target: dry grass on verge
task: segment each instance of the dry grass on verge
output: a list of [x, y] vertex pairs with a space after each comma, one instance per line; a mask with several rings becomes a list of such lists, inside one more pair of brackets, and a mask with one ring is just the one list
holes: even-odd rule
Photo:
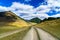
[[55, 19], [57, 20], [46, 21], [36, 25], [36, 27], [38, 27], [48, 32], [56, 37], [60, 39], [60, 19]]

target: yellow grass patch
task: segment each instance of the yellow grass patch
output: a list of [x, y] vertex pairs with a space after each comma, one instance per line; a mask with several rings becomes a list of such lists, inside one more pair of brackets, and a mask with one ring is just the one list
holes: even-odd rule
[[14, 26], [19, 27], [26, 27], [30, 25], [26, 22], [22, 20], [18, 20], [15, 22], [10, 23], [8, 24]]

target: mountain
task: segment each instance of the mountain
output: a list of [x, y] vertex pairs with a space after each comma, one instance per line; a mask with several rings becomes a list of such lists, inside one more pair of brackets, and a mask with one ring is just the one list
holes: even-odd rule
[[49, 33], [55, 37], [59, 39], [60, 39], [60, 17], [56, 17], [58, 18], [50, 18], [46, 19], [40, 23], [35, 25], [37, 27], [44, 30], [45, 31]]
[[46, 19], [42, 20], [42, 22], [47, 21], [58, 19], [60, 19], [60, 17], [47, 17], [49, 18], [44, 18]]
[[40, 23], [41, 21], [41, 19], [40, 19], [36, 17], [37, 18], [34, 18], [28, 21], [31, 21], [29, 22]]
[[13, 13], [9, 11], [4, 11], [6, 12], [0, 12], [0, 22], [13, 22], [17, 20], [18, 19], [16, 15]]
[[6, 26], [10, 25], [8, 26], [14, 26], [21, 27], [28, 26], [28, 23], [18, 16], [14, 13], [10, 11], [6, 11], [4, 12], [0, 12], [0, 26], [6, 25]]

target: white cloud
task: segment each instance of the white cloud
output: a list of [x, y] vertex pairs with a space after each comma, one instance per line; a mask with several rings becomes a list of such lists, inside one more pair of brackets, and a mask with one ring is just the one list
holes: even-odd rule
[[[60, 1], [59, 0], [55, 1], [57, 0], [48, 0], [44, 2], [47, 2], [47, 5], [42, 4], [36, 8], [32, 7], [34, 6], [29, 5], [16, 2], [13, 2], [11, 6], [10, 7], [6, 7], [0, 6], [0, 11], [9, 11], [10, 10], [19, 16], [25, 19], [29, 19], [28, 20], [35, 17], [42, 18], [40, 19], [48, 18], [50, 16], [46, 13], [49, 12], [52, 10], [52, 9], [58, 12], [59, 10], [60, 12], [60, 8], [56, 8], [56, 7], [60, 7]], [[60, 14], [55, 14], [57, 15], [51, 15], [55, 17], [60, 16]], [[20, 16], [21, 14], [22, 16]], [[24, 14], [25, 15], [23, 15], [23, 14]]]
[[20, 13], [24, 13], [29, 14], [33, 13], [33, 11], [34, 7], [30, 5], [23, 4], [15, 2], [14, 1], [10, 8], [11, 10], [14, 9], [13, 12], [17, 13], [19, 16]]
[[42, 3], [42, 5], [41, 5], [35, 9], [38, 10], [39, 10], [43, 12], [48, 12], [53, 9], [57, 11], [60, 11], [60, 9], [59, 9], [55, 7], [60, 7], [60, 1], [58, 0], [48, 0], [44, 1], [48, 3], [45, 5]]
[[6, 7], [0, 6], [0, 12], [3, 11], [8, 11], [8, 9]]
[[48, 5], [55, 7], [57, 6], [60, 7], [60, 1], [58, 0], [47, 0]]
[[17, 2], [13, 2], [13, 5], [12, 3], [11, 8], [23, 10], [29, 10], [33, 9], [33, 6], [28, 5], [19, 3]]
[[[41, 19], [49, 17], [51, 17], [46, 13], [49, 12], [52, 10], [56, 10], [54, 11], [59, 12], [60, 10], [59, 6], [60, 8], [60, 1], [58, 0], [47, 0], [44, 2], [48, 2], [47, 3], [45, 6], [43, 3], [38, 7], [34, 9], [37, 11], [35, 11], [39, 16]], [[60, 16], [58, 13], [55, 15], [55, 17]], [[56, 7], [57, 7], [57, 8], [56, 9]], [[41, 17], [42, 17], [43, 18], [41, 18]]]
[[[19, 16], [21, 15], [19, 14], [23, 14], [23, 13], [27, 15], [24, 15], [25, 17], [24, 16], [25, 20], [28, 16], [28, 18], [32, 18], [32, 16], [34, 12], [34, 7], [30, 5], [22, 4], [17, 2], [13, 2], [11, 6], [10, 7], [6, 7], [0, 6], [0, 11], [9, 11], [9, 10], [13, 12]], [[22, 17], [23, 17], [23, 16], [22, 15]]]
[[57, 15], [53, 15], [50, 17], [60, 17], [60, 14], [55, 14]]

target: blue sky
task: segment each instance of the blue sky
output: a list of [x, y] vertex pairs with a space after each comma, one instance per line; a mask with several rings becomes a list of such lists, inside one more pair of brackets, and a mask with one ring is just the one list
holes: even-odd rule
[[11, 11], [18, 15], [19, 16], [23, 18], [28, 20], [34, 18], [34, 17], [38, 17], [38, 18], [42, 19], [50, 17], [60, 17], [60, 0], [0, 0], [0, 12], [3, 11]]
[[7, 7], [12, 5], [12, 2], [18, 2], [26, 4], [31, 5], [35, 7], [38, 7], [40, 3], [41, 5], [41, 3], [45, 1], [43, 0], [0, 0], [0, 5], [4, 6], [8, 6]]

